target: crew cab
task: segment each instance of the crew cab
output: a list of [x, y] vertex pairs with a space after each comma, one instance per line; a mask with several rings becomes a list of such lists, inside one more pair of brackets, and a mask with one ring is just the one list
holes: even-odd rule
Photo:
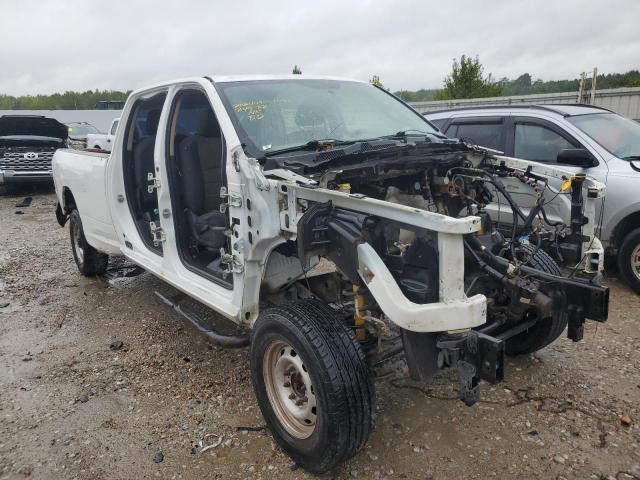
[[98, 132], [89, 133], [86, 138], [86, 147], [92, 149], [102, 150], [107, 151], [111, 151], [112, 144], [114, 140], [120, 118], [114, 118], [111, 123], [106, 135]]
[[[446, 136], [462, 138], [469, 142], [504, 152], [506, 156], [538, 162], [544, 167], [560, 167], [570, 172], [584, 174], [606, 185], [608, 193], [596, 206], [596, 231], [607, 254], [616, 257], [619, 274], [633, 290], [640, 293], [640, 197], [637, 193], [640, 188], [640, 124], [603, 108], [587, 105], [511, 105], [460, 109], [428, 113], [426, 117], [437, 125]], [[532, 201], [531, 190], [524, 184], [506, 179], [506, 187], [524, 208]], [[566, 212], [567, 196], [560, 195], [549, 200], [550, 216], [557, 220]], [[501, 217], [506, 221], [511, 217], [507, 207]], [[496, 213], [498, 202], [488, 208]], [[553, 187], [560, 188], [560, 181], [552, 182]]]
[[[202, 77], [162, 83], [133, 92], [126, 102], [111, 153], [58, 150], [53, 161], [58, 223], [69, 224], [73, 256], [80, 272], [88, 277], [105, 272], [109, 256], [123, 256], [182, 291], [180, 295], [157, 294], [214, 342], [227, 347], [250, 347], [251, 376], [258, 403], [275, 440], [300, 465], [312, 472], [327, 472], [360, 450], [371, 432], [375, 398], [372, 374], [386, 362], [403, 357], [413, 378], [426, 380], [445, 367], [458, 371], [460, 398], [469, 406], [479, 400], [481, 379], [496, 383], [503, 379], [505, 355], [529, 354], [550, 344], [568, 327], [569, 339], [580, 341], [585, 320], [606, 321], [608, 309], [608, 288], [600, 284], [599, 268], [584, 261], [567, 276], [543, 248], [560, 227], [529, 221], [517, 237], [501, 235], [485, 208], [502, 179], [514, 177], [538, 187], [540, 200], [533, 208], [532, 219], [545, 218], [544, 199], [548, 178], [524, 162], [506, 164], [489, 152], [445, 137], [412, 108], [382, 89], [363, 81], [294, 75], [269, 77]], [[583, 220], [603, 186], [576, 175], [567, 186], [581, 214], [564, 240], [584, 249]], [[194, 300], [217, 312], [240, 330], [224, 332], [184, 304]], [[583, 198], [583, 186], [596, 193]]]
[[52, 118], [33, 115], [2, 115], [0, 119], [0, 186], [20, 183], [29, 184], [51, 182], [52, 178], [51, 164], [54, 153], [57, 149], [67, 147], [68, 133], [67, 126]]

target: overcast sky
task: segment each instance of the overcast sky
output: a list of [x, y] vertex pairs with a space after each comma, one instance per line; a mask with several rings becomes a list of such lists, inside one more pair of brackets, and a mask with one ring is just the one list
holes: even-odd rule
[[534, 78], [551, 79], [575, 78], [596, 65], [602, 73], [640, 69], [640, 0], [612, 0], [597, 3], [574, 0], [526, 0], [372, 1], [237, 0], [233, 1], [193, 0], [170, 1], [121, 0], [0, 0], [0, 92], [15, 95], [91, 89], [134, 89], [159, 80], [204, 74], [290, 73], [294, 64], [300, 65], [304, 73], [334, 75], [366, 79], [376, 73], [391, 90], [440, 87], [454, 57], [478, 54], [485, 68], [497, 78], [517, 76], [528, 71]]

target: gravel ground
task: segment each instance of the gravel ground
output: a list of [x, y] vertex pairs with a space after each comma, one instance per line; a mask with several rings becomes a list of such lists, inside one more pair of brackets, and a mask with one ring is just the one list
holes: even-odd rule
[[[251, 387], [247, 351], [227, 351], [211, 346], [154, 296], [155, 289], [171, 293], [171, 289], [148, 274], [116, 277], [127, 270], [115, 270], [113, 278], [87, 279], [78, 274], [72, 259], [67, 229], [57, 226], [52, 209], [54, 194], [40, 190], [29, 207], [14, 207], [26, 195], [0, 196], [0, 478], [77, 479], [311, 478], [276, 447], [260, 415]], [[454, 377], [445, 373], [427, 385], [412, 383], [398, 373], [376, 382], [378, 401], [375, 430], [366, 448], [332, 478], [534, 478], [623, 479], [640, 478], [640, 351], [639, 319], [640, 299], [615, 279], [608, 279], [612, 291], [609, 323], [586, 325], [585, 340], [576, 345], [564, 338], [533, 356], [507, 360], [505, 383], [495, 386], [483, 384], [483, 401], [469, 409], [456, 399]], [[221, 446], [201, 454], [191, 454], [193, 443], [209, 432], [224, 436]]]

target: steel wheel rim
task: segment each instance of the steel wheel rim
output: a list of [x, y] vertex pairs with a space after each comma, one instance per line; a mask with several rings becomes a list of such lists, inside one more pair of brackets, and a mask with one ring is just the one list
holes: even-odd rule
[[638, 244], [633, 250], [631, 254], [630, 260], [631, 268], [634, 274], [639, 281], [640, 279], [640, 244]]
[[290, 435], [298, 439], [309, 438], [315, 429], [317, 414], [317, 405], [315, 391], [308, 371], [303, 360], [291, 345], [283, 341], [278, 340], [270, 343], [265, 352], [263, 359], [263, 374], [267, 395], [274, 412], [280, 423]]
[[81, 233], [80, 229], [78, 225], [74, 225], [73, 231], [74, 249], [77, 258], [79, 262], [83, 262], [84, 255], [84, 251], [81, 245]]

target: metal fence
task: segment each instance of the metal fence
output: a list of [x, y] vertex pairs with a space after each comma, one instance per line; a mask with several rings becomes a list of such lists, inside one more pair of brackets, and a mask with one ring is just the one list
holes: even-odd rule
[[[439, 110], [476, 106], [499, 105], [546, 104], [576, 104], [578, 95], [576, 91], [559, 93], [541, 94], [485, 98], [450, 100], [422, 102], [412, 102], [411, 104], [417, 111], [424, 113]], [[630, 88], [623, 88], [609, 89], [596, 91], [593, 105], [604, 107], [626, 117], [636, 120], [640, 120], [640, 86]]]

